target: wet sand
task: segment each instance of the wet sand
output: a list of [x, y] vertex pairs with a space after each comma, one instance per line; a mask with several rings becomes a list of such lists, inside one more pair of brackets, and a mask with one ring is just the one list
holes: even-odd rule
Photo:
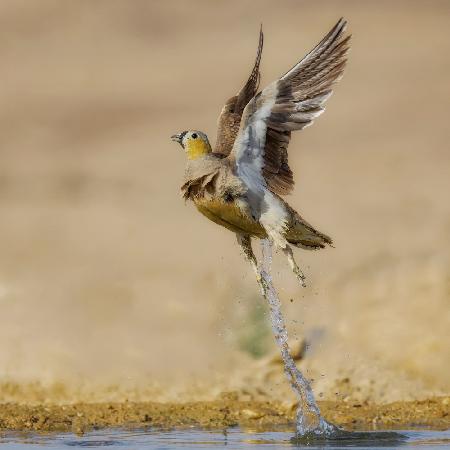
[[[276, 402], [241, 401], [230, 399], [225, 399], [220, 401], [181, 403], [133, 402], [115, 403], [82, 403], [70, 405], [24, 405], [12, 403], [0, 405], [0, 430], [58, 432], [69, 431], [83, 433], [93, 429], [109, 427], [119, 427], [140, 428], [144, 427], [173, 428], [197, 427], [219, 429], [236, 426], [263, 430], [293, 427], [296, 405]], [[450, 426], [450, 397], [440, 397], [422, 401], [399, 402], [383, 405], [337, 402], [320, 402], [320, 407], [326, 419], [348, 430], [402, 429], [421, 427], [443, 430]]]

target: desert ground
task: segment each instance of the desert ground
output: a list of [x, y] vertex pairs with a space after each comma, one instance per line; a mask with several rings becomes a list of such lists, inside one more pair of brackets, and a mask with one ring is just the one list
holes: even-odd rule
[[342, 15], [348, 20], [353, 39], [348, 67], [325, 112], [312, 126], [294, 135], [289, 148], [290, 164], [296, 176], [296, 189], [287, 200], [314, 226], [333, 237], [336, 246], [319, 252], [295, 251], [307, 277], [308, 288], [301, 289], [281, 255], [275, 256], [275, 278], [299, 366], [312, 381], [317, 399], [337, 405], [382, 405], [413, 401], [438, 402], [441, 423], [449, 421], [450, 237], [449, 115], [450, 111], [450, 1], [215, 1], [112, 1], [3, 0], [0, 4], [0, 153], [0, 415], [13, 405], [23, 408], [84, 403], [127, 402], [217, 402], [224, 398], [240, 402], [268, 402], [288, 409], [295, 399], [284, 376], [267, 319], [267, 311], [250, 268], [240, 253], [233, 234], [205, 219], [179, 196], [186, 155], [169, 137], [186, 129], [202, 129], [214, 142], [217, 117], [225, 100], [241, 88], [252, 66], [261, 22], [265, 35], [261, 87], [280, 76], [312, 48]]

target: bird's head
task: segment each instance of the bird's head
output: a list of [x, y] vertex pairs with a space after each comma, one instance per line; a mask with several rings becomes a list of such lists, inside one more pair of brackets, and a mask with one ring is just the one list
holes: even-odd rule
[[171, 136], [172, 140], [179, 143], [183, 148], [187, 155], [188, 159], [196, 159], [205, 155], [212, 151], [211, 146], [207, 137], [206, 134], [200, 131], [193, 130], [191, 131], [184, 131], [178, 134]]

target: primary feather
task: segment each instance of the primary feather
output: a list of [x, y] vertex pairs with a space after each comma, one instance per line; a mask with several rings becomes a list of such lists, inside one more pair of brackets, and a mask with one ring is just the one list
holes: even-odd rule
[[260, 77], [260, 73], [259, 69], [264, 41], [262, 27], [260, 30], [258, 47], [255, 62], [251, 73], [246, 83], [240, 91], [234, 96], [229, 99], [224, 106], [218, 119], [218, 124], [217, 137], [214, 152], [227, 155], [231, 152], [235, 139], [239, 131], [240, 122], [244, 109], [249, 102], [256, 94], [258, 90]]
[[285, 195], [292, 191], [294, 184], [293, 174], [288, 164], [288, 147], [292, 130], [300, 130], [312, 124], [313, 120], [323, 112], [325, 103], [332, 93], [332, 86], [341, 78], [346, 62], [346, 55], [349, 49], [350, 36], [344, 36], [346, 21], [341, 19], [312, 51], [284, 75], [252, 98], [243, 111], [239, 131], [235, 139], [229, 158], [234, 159], [238, 172], [244, 176], [247, 182], [252, 177], [252, 184], [267, 186], [274, 194]]

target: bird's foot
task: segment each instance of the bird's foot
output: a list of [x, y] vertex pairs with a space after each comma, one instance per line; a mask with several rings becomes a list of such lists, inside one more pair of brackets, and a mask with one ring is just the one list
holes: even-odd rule
[[297, 271], [296, 269], [295, 272], [294, 272], [302, 287], [305, 288], [306, 288], [306, 278], [301, 269], [297, 267]]
[[268, 288], [267, 282], [266, 281], [258, 271], [256, 275], [256, 277], [259, 287], [260, 285], [261, 295], [264, 297], [266, 297], [266, 293]]

